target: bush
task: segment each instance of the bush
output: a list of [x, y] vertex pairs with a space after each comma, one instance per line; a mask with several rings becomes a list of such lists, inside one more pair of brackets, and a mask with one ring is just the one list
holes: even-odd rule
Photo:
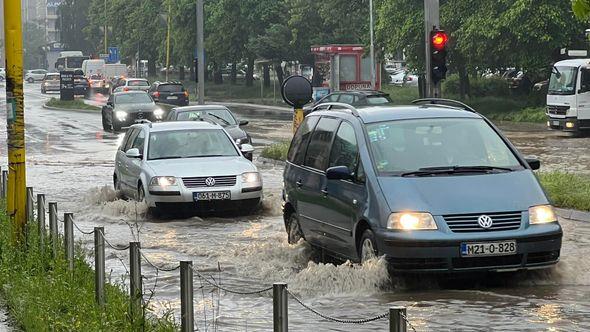
[[590, 210], [590, 176], [570, 173], [558, 172], [542, 172], [537, 175], [543, 187], [555, 206], [562, 208], [568, 208], [587, 211]]
[[[469, 77], [470, 87], [470, 98], [479, 97], [507, 97], [511, 95], [508, 87], [508, 83], [503, 79], [498, 77], [482, 78], [484, 77]], [[442, 90], [445, 95], [453, 95], [457, 96], [460, 95], [460, 82], [458, 74], [453, 74], [448, 76], [442, 85]]]
[[281, 143], [276, 143], [269, 146], [265, 147], [261, 153], [261, 157], [277, 160], [285, 161], [287, 158], [287, 154], [290, 144], [289, 142], [279, 142]]

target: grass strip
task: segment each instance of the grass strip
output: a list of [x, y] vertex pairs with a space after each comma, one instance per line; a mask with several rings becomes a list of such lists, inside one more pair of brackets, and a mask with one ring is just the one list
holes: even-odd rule
[[268, 146], [263, 149], [261, 153], [261, 157], [277, 160], [285, 161], [287, 158], [287, 154], [290, 144], [290, 142], [280, 142]]
[[79, 99], [75, 99], [70, 101], [63, 101], [57, 98], [52, 98], [46, 102], [46, 106], [60, 108], [64, 109], [81, 110], [87, 110], [100, 111], [102, 108], [95, 106], [86, 104], [83, 100]]
[[556, 207], [573, 209], [585, 211], [590, 211], [590, 175], [561, 172], [540, 172], [537, 175], [548, 196]]
[[45, 241], [46, 245], [40, 248], [34, 221], [29, 223], [28, 245], [15, 245], [11, 239], [11, 225], [4, 209], [4, 204], [0, 203], [0, 277], [1, 293], [9, 309], [9, 314], [16, 324], [24, 330], [33, 331], [170, 331], [178, 330], [171, 311], [158, 318], [145, 306], [144, 310], [146, 319], [130, 316], [128, 294], [124, 289], [124, 279], [114, 283], [109, 277], [106, 286], [106, 304], [103, 309], [95, 303], [94, 284], [94, 272], [86, 262], [86, 257], [80, 246], [76, 249], [74, 271], [71, 273], [61, 251], [55, 259], [51, 257], [49, 241]]

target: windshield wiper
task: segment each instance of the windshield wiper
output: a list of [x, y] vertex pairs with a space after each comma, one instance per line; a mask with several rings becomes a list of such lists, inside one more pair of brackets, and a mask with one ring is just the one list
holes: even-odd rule
[[227, 125], [231, 124], [228, 121], [221, 117], [211, 113], [207, 112], [206, 114], [211, 116], [222, 121]]
[[430, 167], [420, 168], [419, 170], [410, 172], [402, 173], [401, 175], [402, 177], [413, 176], [433, 176], [443, 174], [468, 173], [478, 173], [501, 172], [510, 172], [514, 170], [506, 167], [484, 166], [442, 166], [440, 167]]

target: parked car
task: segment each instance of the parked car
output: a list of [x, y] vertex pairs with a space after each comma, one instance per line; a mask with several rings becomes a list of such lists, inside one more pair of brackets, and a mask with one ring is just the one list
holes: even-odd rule
[[132, 91], [149, 91], [150, 85], [147, 79], [139, 78], [123, 78], [119, 80], [118, 79], [116, 87], [113, 88], [113, 92]]
[[393, 72], [389, 75], [390, 79], [389, 83], [398, 86], [418, 86], [418, 76], [407, 71], [408, 70], [401, 69], [399, 71]]
[[240, 149], [221, 126], [204, 121], [182, 121], [180, 122], [148, 123], [134, 125], [129, 128], [117, 152], [113, 177], [115, 190], [125, 196], [145, 202], [152, 212], [187, 210], [200, 212], [243, 211], [252, 212], [259, 207], [262, 196], [262, 178], [255, 165], [244, 157], [243, 153], [251, 153], [253, 149], [252, 145], [243, 144]]
[[[241, 127], [246, 126], [249, 122], [245, 120], [238, 121], [231, 111], [227, 107], [220, 105], [197, 105], [195, 106], [190, 106], [174, 108], [169, 112], [166, 121], [209, 121], [214, 122], [222, 126], [228, 133], [239, 147], [243, 144], [252, 144], [251, 136]], [[252, 161], [252, 154], [246, 156]]]
[[110, 95], [105, 106], [102, 107], [102, 124], [105, 131], [111, 130], [115, 132], [119, 131], [124, 127], [130, 126], [138, 120], [160, 121], [165, 118], [166, 113], [162, 108], [158, 107], [147, 93], [143, 91], [131, 91], [127, 92], [117, 92]]
[[46, 73], [47, 75], [47, 70], [41, 69], [36, 69], [32, 70], [28, 70], [25, 74], [24, 80], [28, 82], [29, 83], [33, 83], [36, 81], [42, 81], [45, 76]]
[[332, 104], [328, 110], [314, 112], [305, 119], [292, 140], [284, 173], [284, 220], [289, 242], [294, 243], [301, 239], [338, 257], [363, 262], [383, 254], [393, 272], [434, 272], [507, 271], [546, 268], [557, 264], [560, 255], [562, 231], [553, 208], [533, 172], [541, 166], [538, 160], [524, 158], [494, 124], [467, 106], [458, 102], [433, 99], [414, 102], [411, 106], [359, 108]]
[[502, 78], [508, 82], [508, 86], [510, 90], [516, 93], [527, 94], [532, 90], [533, 84], [528, 75], [524, 72], [520, 70], [514, 69], [509, 69], [502, 74]]
[[47, 73], [43, 79], [41, 85], [41, 93], [45, 94], [49, 91], [60, 91], [60, 74], [58, 73]]
[[88, 79], [91, 92], [106, 94], [108, 94], [110, 90], [111, 85], [109, 81], [105, 79], [102, 75], [98, 74], [93, 74], [88, 77]]
[[189, 94], [181, 82], [156, 82], [151, 85], [148, 92], [155, 102], [163, 103], [180, 106], [185, 106], [189, 104]]
[[380, 91], [372, 90], [351, 90], [349, 91], [337, 91], [327, 95], [316, 102], [304, 106], [304, 111], [305, 115], [309, 114], [313, 110], [315, 106], [328, 102], [336, 102], [343, 103], [359, 107], [381, 105], [386, 105], [391, 103], [392, 101], [388, 94]]
[[88, 96], [90, 92], [90, 84], [87, 78], [86, 78], [81, 70], [76, 70], [74, 73], [74, 93], [75, 95], [79, 95]]

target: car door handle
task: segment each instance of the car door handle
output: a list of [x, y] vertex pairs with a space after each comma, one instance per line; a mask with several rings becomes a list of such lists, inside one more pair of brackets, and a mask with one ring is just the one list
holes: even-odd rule
[[297, 188], [301, 188], [303, 184], [301, 180], [298, 180], [296, 183]]
[[324, 197], [328, 196], [328, 192], [327, 188], [325, 188], [321, 190], [322, 193]]

